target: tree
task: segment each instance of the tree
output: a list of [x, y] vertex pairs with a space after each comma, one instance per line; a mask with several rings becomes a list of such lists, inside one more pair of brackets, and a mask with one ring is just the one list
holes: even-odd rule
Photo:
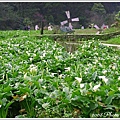
[[115, 16], [115, 20], [119, 22], [120, 22], [120, 10]]
[[111, 26], [111, 23], [112, 25], [115, 21], [114, 17], [115, 15], [115, 13], [111, 13], [113, 14], [106, 14], [105, 19], [105, 23], [110, 26]]
[[[118, 11], [120, 7], [120, 3], [116, 2], [112, 3], [102, 2], [104, 3], [84, 2], [61, 2], [23, 2], [1, 2], [0, 5], [0, 29], [23, 29], [25, 19], [27, 18], [28, 19], [32, 22], [32, 25], [40, 24], [41, 18], [35, 16], [34, 17], [35, 13], [39, 13], [43, 16], [46, 21], [47, 24], [45, 24], [46, 26], [49, 22], [53, 22], [53, 24], [58, 25], [60, 25], [60, 22], [67, 19], [66, 16], [65, 11], [68, 10], [70, 11], [71, 17], [72, 18], [76, 17], [76, 15], [80, 19], [79, 23], [87, 27], [89, 23], [93, 22], [97, 24], [104, 24], [102, 23], [106, 21], [110, 23], [111, 23], [112, 17], [114, 12], [118, 12]], [[80, 25], [76, 25], [77, 27]]]
[[11, 29], [13, 26], [13, 29], [16, 25], [15, 19], [16, 20], [17, 19], [17, 15], [16, 12], [12, 12], [14, 11], [12, 6], [11, 6], [7, 3], [1, 3], [0, 6], [0, 29], [4, 30], [7, 29]]
[[31, 22], [30, 18], [26, 17], [25, 19], [24, 17], [23, 24], [27, 26], [29, 25], [32, 25], [32, 20]]
[[54, 23], [54, 18], [51, 14], [48, 18], [48, 22], [50, 23]]
[[96, 24], [97, 24], [100, 28], [102, 24], [105, 23], [106, 13], [106, 11], [104, 7], [101, 3], [94, 3], [91, 9], [90, 16], [91, 14], [90, 18], [90, 22]]
[[98, 14], [102, 15], [106, 13], [106, 11], [104, 7], [101, 3], [94, 3], [93, 8], [92, 6], [92, 11], [96, 12]]
[[114, 27], [120, 27], [120, 11], [115, 15], [115, 19], [116, 21], [113, 25], [112, 23], [112, 27], [116, 26]]

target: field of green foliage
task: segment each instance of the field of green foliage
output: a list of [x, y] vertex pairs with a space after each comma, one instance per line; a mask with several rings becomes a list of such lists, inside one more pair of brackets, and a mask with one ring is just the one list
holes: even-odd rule
[[118, 50], [107, 46], [103, 46], [100, 41], [87, 41], [80, 45], [79, 45], [77, 50], [72, 53], [67, 52], [65, 48], [56, 42], [46, 37], [40, 39], [30, 35], [30, 31], [0, 31], [0, 118], [119, 118], [120, 116], [120, 54], [118, 54]]

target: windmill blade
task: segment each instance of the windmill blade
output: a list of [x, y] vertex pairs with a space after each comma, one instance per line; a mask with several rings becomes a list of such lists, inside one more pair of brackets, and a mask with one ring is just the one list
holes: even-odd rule
[[79, 18], [72, 18], [71, 21], [79, 21]]
[[68, 19], [70, 19], [70, 12], [69, 11], [65, 11], [66, 14]]
[[98, 31], [100, 29], [95, 23], [94, 28], [96, 28]]
[[62, 20], [61, 25], [63, 25], [67, 23], [69, 22], [66, 20], [64, 21], [63, 22]]

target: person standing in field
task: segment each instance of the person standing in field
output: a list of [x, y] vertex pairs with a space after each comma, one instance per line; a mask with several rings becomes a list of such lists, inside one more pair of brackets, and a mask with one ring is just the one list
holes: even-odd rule
[[35, 30], [38, 30], [39, 28], [39, 26], [37, 25], [35, 25]]

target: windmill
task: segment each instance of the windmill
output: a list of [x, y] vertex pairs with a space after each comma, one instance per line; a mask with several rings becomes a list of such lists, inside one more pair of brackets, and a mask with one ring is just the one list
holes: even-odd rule
[[63, 25], [67, 23], [69, 24], [69, 27], [72, 31], [72, 27], [73, 27], [71, 23], [71, 22], [75, 21], [79, 21], [79, 18], [72, 18], [71, 20], [70, 16], [70, 12], [69, 11], [65, 11], [65, 12], [67, 16], [68, 20], [66, 20], [61, 22], [61, 26], [65, 26]]

